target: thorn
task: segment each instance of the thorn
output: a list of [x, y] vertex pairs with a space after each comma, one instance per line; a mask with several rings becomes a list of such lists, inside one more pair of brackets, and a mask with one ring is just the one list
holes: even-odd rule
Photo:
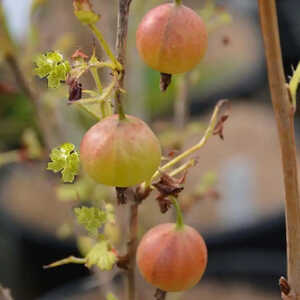
[[279, 280], [279, 285], [281, 292], [285, 295], [289, 295], [289, 294], [291, 290], [290, 286], [288, 282], [285, 277], [282, 276]]

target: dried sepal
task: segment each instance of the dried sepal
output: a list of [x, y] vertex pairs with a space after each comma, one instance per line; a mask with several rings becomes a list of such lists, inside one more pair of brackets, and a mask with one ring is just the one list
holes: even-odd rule
[[68, 84], [69, 88], [69, 101], [73, 101], [80, 100], [82, 97], [82, 85], [76, 78], [68, 77], [67, 81], [65, 82]]
[[219, 136], [223, 141], [224, 139], [224, 132], [223, 134], [224, 128], [224, 124], [229, 117], [229, 112], [230, 106], [228, 101], [226, 100], [221, 100], [218, 104], [218, 105], [223, 106], [225, 105], [224, 111], [220, 113], [220, 115], [216, 125], [215, 126], [213, 131], [213, 135], [219, 135]]
[[172, 75], [171, 74], [161, 73], [160, 74], [160, 90], [163, 92], [165, 92], [171, 83], [172, 79]]
[[161, 176], [159, 181], [158, 182], [153, 184], [154, 187], [162, 194], [169, 196], [171, 195], [176, 197], [183, 189], [182, 183], [183, 185], [185, 177], [185, 176], [182, 177], [178, 179], [172, 177], [165, 173], [162, 173], [161, 171]]
[[128, 254], [122, 256], [118, 256], [118, 260], [116, 264], [120, 269], [127, 270], [129, 269], [130, 258]]
[[169, 198], [169, 196], [171, 196], [178, 197], [179, 193], [184, 189], [182, 185], [185, 179], [185, 175], [178, 179], [176, 179], [172, 177], [165, 173], [162, 173], [159, 181], [155, 183], [153, 183], [153, 186], [158, 190], [159, 194], [157, 198], [156, 198], [158, 202], [161, 212], [163, 213], [167, 212], [170, 207], [171, 207], [172, 203]]
[[123, 205], [127, 203], [127, 193], [126, 193], [128, 189], [129, 188], [120, 187], [116, 187], [116, 192], [118, 205]]

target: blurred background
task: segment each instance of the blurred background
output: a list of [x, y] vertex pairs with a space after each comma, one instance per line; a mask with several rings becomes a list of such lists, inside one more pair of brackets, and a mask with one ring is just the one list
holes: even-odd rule
[[[206, 57], [197, 68], [188, 74], [175, 76], [167, 92], [162, 94], [159, 89], [159, 74], [145, 66], [138, 56], [135, 44], [135, 31], [143, 15], [150, 9], [166, 1], [155, 0], [147, 1], [133, 0], [129, 26], [127, 88], [126, 106], [128, 111], [146, 120], [158, 135], [166, 154], [188, 148], [201, 138], [213, 109], [219, 99], [231, 99], [230, 117], [224, 129], [225, 141], [214, 136], [196, 155], [198, 164], [188, 172], [185, 191], [180, 199], [186, 223], [198, 229], [206, 238], [209, 254], [208, 268], [203, 280], [192, 290], [182, 294], [169, 294], [167, 299], [241, 299], [279, 299], [278, 279], [286, 270], [285, 253], [284, 200], [279, 147], [270, 99], [256, 1], [250, 0], [197, 1], [189, 0], [183, 1], [209, 21], [209, 44]], [[81, 26], [73, 14], [72, 1], [34, 0], [0, 1], [0, 205], [0, 284], [9, 288], [15, 300], [90, 299], [104, 299], [107, 291], [113, 291], [120, 299], [125, 299], [122, 291], [126, 282], [121, 271], [115, 270], [111, 273], [90, 272], [82, 266], [71, 265], [44, 271], [41, 266], [73, 254], [80, 255], [89, 242], [75, 223], [72, 209], [83, 202], [95, 204], [105, 198], [115, 203], [113, 190], [96, 185], [83, 176], [74, 185], [62, 185], [58, 177], [46, 171], [48, 150], [67, 141], [78, 146], [83, 134], [95, 121], [89, 115], [67, 104], [67, 87], [49, 90], [46, 81], [35, 79], [33, 61], [37, 54], [58, 49], [67, 59], [79, 48], [90, 57], [94, 42], [92, 34], [86, 27]], [[290, 75], [300, 59], [300, 2], [296, 0], [277, 1], [280, 32], [286, 78]], [[110, 44], [114, 46], [117, 14], [117, 1], [93, 0], [94, 9], [102, 15], [98, 26]], [[141, 206], [140, 236], [153, 225], [175, 219], [172, 211], [162, 216], [153, 196]], [[116, 207], [118, 222], [114, 228], [106, 228], [114, 238], [118, 249], [125, 249], [127, 229], [127, 208]], [[154, 291], [138, 276], [140, 298], [151, 299]], [[21, 76], [38, 95], [36, 101], [32, 101]], [[93, 88], [92, 76], [86, 75], [82, 81], [84, 88]], [[11, 55], [7, 56], [7, 31], [14, 47]], [[296, 113], [296, 129], [299, 143], [299, 117]], [[99, 46], [97, 52], [98, 58], [104, 58]], [[107, 74], [102, 73], [104, 82], [108, 80]], [[79, 204], [76, 194], [81, 194]]]

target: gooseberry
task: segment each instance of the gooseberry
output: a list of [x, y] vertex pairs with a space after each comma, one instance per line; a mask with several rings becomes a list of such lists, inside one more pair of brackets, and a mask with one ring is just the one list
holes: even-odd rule
[[147, 282], [164, 291], [169, 292], [183, 291], [192, 287], [200, 280], [205, 270], [207, 262], [207, 250], [205, 242], [199, 233], [190, 226], [186, 225], [179, 229], [175, 223], [166, 223], [154, 227], [147, 232], [142, 239], [138, 247], [137, 254], [137, 264], [142, 275]]
[[147, 65], [162, 73], [171, 74], [181, 73], [189, 71], [195, 67], [204, 56], [207, 46], [207, 33], [205, 25], [201, 18], [191, 9], [183, 5], [174, 3], [168, 3], [156, 7], [148, 12], [139, 25], [136, 35], [137, 48], [140, 55]]
[[119, 119], [119, 115], [113, 115], [102, 120], [89, 129], [83, 137], [80, 147], [80, 158], [83, 168], [89, 176], [99, 183], [111, 186], [122, 187], [129, 187], [150, 179], [159, 166], [161, 158], [161, 150], [159, 141], [148, 125], [141, 120], [135, 117], [126, 115], [125, 119]]

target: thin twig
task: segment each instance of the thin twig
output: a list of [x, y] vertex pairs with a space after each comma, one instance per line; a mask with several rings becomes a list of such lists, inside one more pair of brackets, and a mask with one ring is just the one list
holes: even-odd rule
[[117, 34], [116, 47], [117, 59], [120, 64], [124, 67], [120, 72], [118, 80], [118, 88], [116, 91], [115, 99], [116, 103], [116, 107], [119, 113], [121, 110], [121, 114], [124, 114], [123, 110], [122, 101], [122, 93], [121, 91], [124, 87], [125, 70], [126, 60], [127, 41], [128, 29], [128, 22], [130, 5], [132, 0], [119, 0], [119, 10], [118, 17]]
[[292, 291], [295, 295], [293, 299], [300, 300], [300, 207], [298, 185], [296, 152], [294, 128], [294, 115], [293, 108], [290, 102], [285, 80], [282, 59], [282, 55], [281, 51], [275, 0], [258, 0], [262, 30], [268, 67], [268, 73], [273, 106], [278, 129], [282, 158], [285, 191], [286, 209], [287, 249], [288, 265], [288, 280]]
[[127, 245], [127, 251], [126, 255], [119, 256], [117, 265], [118, 267], [127, 271], [128, 283], [128, 300], [135, 300], [135, 260], [137, 248], [138, 238], [138, 208], [140, 203], [150, 194], [148, 193], [140, 194], [138, 188], [135, 192], [132, 188], [117, 188], [116, 191], [119, 204], [123, 204], [130, 203], [129, 226], [129, 237]]
[[[121, 90], [123, 90], [124, 86], [125, 71], [126, 61], [127, 39], [128, 31], [128, 22], [130, 5], [132, 0], [119, 0], [118, 22], [117, 29], [116, 49], [117, 57], [118, 62], [122, 65], [122, 69], [119, 74], [117, 87], [115, 95], [115, 102], [117, 110], [120, 116], [124, 115], [122, 103], [122, 94]], [[137, 245], [138, 217], [138, 205], [140, 204], [135, 201], [134, 193], [130, 193], [133, 201], [130, 205], [130, 234], [127, 251], [128, 251], [129, 266], [128, 267], [128, 300], [135, 300], [135, 257]]]
[[128, 277], [128, 300], [134, 300], [135, 298], [135, 260], [137, 248], [138, 225], [138, 208], [139, 204], [135, 200], [130, 206], [130, 223], [129, 225], [130, 229], [128, 245], [128, 256], [129, 260]]
[[151, 183], [152, 182], [157, 178], [158, 178], [161, 172], [166, 170], [175, 165], [182, 160], [189, 156], [203, 147], [207, 142], [209, 138], [213, 135], [215, 128], [215, 127], [218, 123], [218, 118], [221, 108], [225, 106], [228, 108], [229, 104], [228, 100], [220, 100], [215, 107], [214, 111], [210, 120], [210, 121], [209, 125], [200, 141], [195, 145], [180, 154], [164, 165], [157, 171], [154, 174], [151, 179]]

